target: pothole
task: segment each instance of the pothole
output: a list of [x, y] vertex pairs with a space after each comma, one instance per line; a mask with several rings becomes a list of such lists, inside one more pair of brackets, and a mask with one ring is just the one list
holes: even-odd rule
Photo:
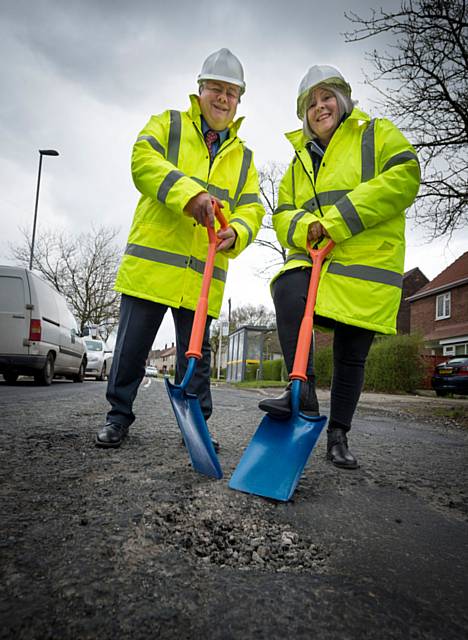
[[329, 554], [319, 545], [301, 536], [289, 525], [275, 523], [262, 518], [258, 513], [252, 514], [234, 512], [230, 505], [223, 505], [223, 509], [207, 509], [195, 500], [184, 504], [159, 503], [150, 514], [145, 513], [143, 521], [145, 536], [152, 538], [154, 542], [186, 552], [194, 559], [199, 562], [244, 570], [261, 570], [279, 572], [299, 572], [313, 570], [316, 574], [324, 571]]

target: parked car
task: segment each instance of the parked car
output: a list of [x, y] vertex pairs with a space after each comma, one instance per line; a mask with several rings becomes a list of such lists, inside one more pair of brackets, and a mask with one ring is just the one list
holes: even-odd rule
[[7, 266], [0, 266], [0, 371], [7, 383], [14, 384], [20, 375], [32, 375], [37, 384], [49, 385], [55, 376], [64, 376], [76, 382], [83, 382], [87, 361], [85, 345], [78, 331], [77, 323], [67, 304], [66, 299], [40, 277], [26, 268]]
[[145, 372], [146, 376], [157, 377], [158, 375], [158, 370], [156, 367], [152, 366], [147, 366]]
[[444, 396], [450, 393], [464, 395], [468, 395], [468, 357], [458, 357], [449, 360], [436, 366], [434, 374], [431, 380], [432, 387], [438, 396]]
[[106, 379], [112, 365], [113, 353], [102, 339], [98, 338], [93, 338], [86, 336], [84, 340], [87, 352], [87, 360], [86, 375], [95, 377], [96, 379], [101, 381]]

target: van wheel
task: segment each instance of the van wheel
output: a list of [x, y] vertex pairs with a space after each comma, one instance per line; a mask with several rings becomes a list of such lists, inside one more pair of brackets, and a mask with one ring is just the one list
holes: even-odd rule
[[436, 395], [439, 397], [446, 397], [448, 394], [448, 392], [443, 390], [436, 390]]
[[50, 352], [47, 356], [46, 362], [43, 369], [39, 372], [34, 375], [35, 383], [40, 385], [47, 386], [51, 384], [54, 376], [54, 357]]
[[106, 370], [106, 363], [103, 363], [103, 366], [99, 377], [98, 375], [96, 378], [98, 381], [102, 381], [106, 380], [106, 375], [107, 377]]
[[82, 360], [78, 373], [72, 378], [73, 382], [80, 383], [84, 381], [85, 376], [86, 364], [85, 360]]
[[15, 384], [18, 378], [19, 374], [18, 374], [14, 372], [4, 372], [3, 375], [4, 379], [7, 384]]

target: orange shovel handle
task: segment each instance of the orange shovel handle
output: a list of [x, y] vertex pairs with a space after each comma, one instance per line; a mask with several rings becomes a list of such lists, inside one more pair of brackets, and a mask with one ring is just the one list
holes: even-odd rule
[[313, 262], [311, 277], [308, 290], [308, 294], [303, 318], [300, 327], [293, 368], [289, 376], [291, 380], [298, 379], [303, 381], [307, 381], [307, 368], [313, 331], [313, 318], [322, 265], [325, 258], [335, 245], [331, 239], [326, 246], [320, 249], [313, 249], [308, 244], [308, 250]]
[[[201, 359], [202, 355], [201, 349], [202, 347], [208, 309], [208, 299], [210, 286], [214, 267], [214, 263], [218, 241], [215, 229], [212, 227], [207, 227], [209, 244], [207, 257], [204, 270], [201, 291], [195, 312], [194, 318], [188, 350], [185, 354], [187, 358], [193, 357], [197, 359]], [[213, 209], [216, 217], [220, 223], [222, 229], [226, 229], [228, 224], [216, 201], [212, 201]]]

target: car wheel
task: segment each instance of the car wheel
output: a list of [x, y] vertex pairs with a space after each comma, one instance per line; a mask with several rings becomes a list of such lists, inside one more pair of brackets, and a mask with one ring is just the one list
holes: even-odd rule
[[104, 361], [100, 375], [96, 377], [96, 380], [102, 381], [106, 380], [107, 375], [106, 372], [106, 364]]
[[444, 397], [448, 395], [448, 392], [443, 390], [436, 390], [436, 395], [439, 397]]
[[15, 384], [19, 376], [20, 375], [14, 372], [4, 372], [3, 375], [4, 379], [7, 384]]
[[86, 367], [86, 363], [85, 360], [82, 360], [79, 370], [77, 374], [73, 376], [73, 382], [79, 383], [83, 383], [85, 376]]
[[47, 356], [46, 362], [42, 370], [34, 375], [35, 383], [40, 385], [47, 386], [51, 384], [54, 376], [54, 357], [52, 353], [49, 353]]

